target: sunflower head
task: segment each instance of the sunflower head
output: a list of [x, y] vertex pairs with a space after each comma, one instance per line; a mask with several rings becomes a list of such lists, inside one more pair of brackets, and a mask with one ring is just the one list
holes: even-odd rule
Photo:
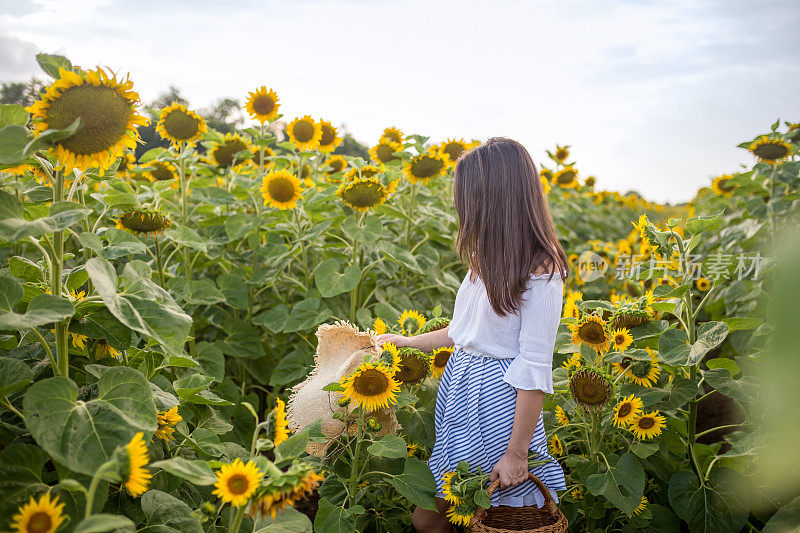
[[552, 180], [553, 184], [563, 188], [571, 189], [577, 188], [578, 184], [577, 176], [578, 174], [577, 170], [572, 166], [567, 166], [554, 174]]
[[713, 180], [712, 185], [712, 190], [719, 196], [730, 197], [733, 193], [735, 186], [731, 181], [733, 176], [727, 174], [718, 177]]
[[434, 350], [431, 360], [431, 370], [434, 377], [441, 378], [444, 372], [445, 367], [453, 352], [454, 348], [452, 345], [448, 347], [441, 347]]
[[304, 190], [298, 177], [285, 169], [269, 172], [263, 179], [260, 190], [266, 205], [282, 210], [295, 208], [299, 200], [302, 196]]
[[65, 516], [63, 511], [65, 504], [58, 502], [58, 495], [51, 500], [49, 491], [43, 495], [37, 500], [31, 495], [29, 502], [19, 508], [17, 514], [12, 517], [12, 522], [11, 526], [16, 532], [25, 533], [51, 533], [56, 531], [60, 526], [64, 520]]
[[394, 127], [389, 127], [384, 129], [383, 133], [380, 138], [380, 140], [387, 140], [391, 142], [398, 143], [402, 143], [404, 140], [404, 136], [403, 132], [398, 129]]
[[591, 189], [595, 187], [596, 181], [596, 177], [592, 176], [588, 176], [584, 181], [584, 187]]
[[297, 118], [290, 122], [286, 128], [287, 134], [291, 142], [293, 142], [299, 151], [310, 151], [319, 148], [319, 143], [322, 136], [322, 129], [320, 123], [316, 122], [308, 115]]
[[637, 438], [645, 440], [658, 436], [662, 433], [664, 427], [666, 427], [666, 420], [664, 416], [660, 415], [658, 411], [651, 411], [653, 412], [644, 413], [632, 420], [630, 424], [629, 429], [635, 434]]
[[631, 362], [627, 368], [627, 374], [630, 380], [643, 387], [650, 388], [657, 381], [660, 371], [657, 354], [649, 348], [645, 348], [650, 355], [650, 360], [635, 360]]
[[612, 392], [612, 385], [609, 378], [596, 369], [590, 368], [585, 368], [580, 370], [571, 376], [569, 384], [571, 393], [578, 405], [587, 410], [598, 410], [610, 400]]
[[555, 418], [559, 425], [567, 425], [570, 421], [568, 416], [565, 410], [558, 404], [555, 408]]
[[116, 227], [138, 235], [158, 234], [171, 227], [171, 222], [169, 218], [166, 214], [154, 211], [136, 209], [123, 213], [117, 220]]
[[439, 316], [426, 321], [419, 329], [415, 334], [423, 334], [442, 329], [448, 326], [450, 322], [450, 318]]
[[699, 291], [704, 292], [709, 291], [711, 284], [710, 280], [704, 277], [699, 277], [695, 282], [695, 286]]
[[607, 325], [605, 321], [600, 316], [593, 314], [586, 314], [579, 320], [577, 324], [570, 325], [573, 335], [572, 342], [578, 345], [585, 344], [601, 353], [606, 351], [610, 344]]
[[352, 400], [367, 411], [374, 411], [389, 407], [389, 405], [397, 402], [396, 394], [400, 391], [399, 383], [395, 379], [389, 367], [382, 363], [364, 362], [354, 371], [342, 379], [342, 385], [344, 389], [341, 396]]
[[[253, 166], [257, 169], [260, 167], [263, 170], [271, 169], [274, 165], [274, 161], [275, 153], [270, 147], [253, 145], [251, 149], [252, 157], [250, 161]], [[262, 160], [262, 149], [263, 151], [263, 163]]]
[[384, 203], [388, 197], [389, 193], [387, 187], [382, 184], [379, 178], [375, 177], [359, 178], [357, 177], [349, 181], [345, 179], [337, 190], [336, 194], [344, 204], [356, 211], [363, 212], [368, 211]]
[[137, 497], [147, 491], [152, 474], [147, 470], [146, 466], [149, 462], [149, 453], [142, 432], [137, 432], [131, 440], [125, 447], [124, 459], [122, 460], [121, 477], [125, 487], [132, 497]]
[[446, 513], [447, 517], [452, 524], [468, 527], [470, 524], [475, 512], [475, 508], [467, 502], [459, 505], [450, 505], [450, 506]]
[[444, 495], [445, 500], [454, 505], [459, 505], [463, 503], [463, 499], [455, 492], [455, 485], [457, 481], [460, 481], [460, 477], [457, 470], [443, 473], [441, 478], [442, 484], [441, 491]]
[[130, 177], [134, 168], [136, 164], [136, 160], [135, 156], [133, 152], [124, 152], [120, 157], [120, 162], [117, 169], [117, 176], [121, 178], [126, 178]]
[[338, 136], [338, 131], [329, 121], [320, 120], [319, 123], [321, 131], [321, 135], [319, 141], [319, 151], [325, 153], [331, 153], [343, 142], [343, 138]]
[[554, 454], [558, 456], [563, 455], [564, 450], [562, 442], [555, 433], [548, 441], [550, 451]]
[[391, 374], [394, 375], [399, 371], [401, 358], [400, 357], [399, 350], [393, 343], [387, 342], [382, 344], [380, 353], [378, 357], [378, 361], [383, 364], [389, 369]]
[[554, 157], [558, 162], [562, 162], [566, 160], [570, 155], [569, 150], [569, 146], [562, 146], [556, 145], [556, 149], [554, 153]]
[[633, 343], [633, 339], [628, 329], [621, 328], [619, 329], [615, 329], [611, 332], [610, 343], [613, 350], [623, 352]]
[[201, 116], [188, 109], [185, 105], [176, 102], [171, 105], [162, 109], [156, 130], [162, 138], [168, 140], [174, 145], [179, 147], [185, 144], [193, 145], [207, 129], [205, 119]]
[[208, 162], [214, 165], [221, 169], [226, 169], [231, 167], [237, 168], [247, 163], [250, 158], [236, 157], [241, 151], [250, 151], [250, 143], [245, 138], [233, 133], [228, 132], [221, 142], [216, 143], [210, 148], [209, 153]]
[[154, 437], [168, 442], [174, 439], [173, 435], [174, 431], [174, 426], [183, 419], [178, 413], [178, 406], [176, 405], [168, 410], [158, 412], [158, 427], [154, 435]]
[[253, 92], [250, 92], [245, 107], [250, 116], [262, 124], [274, 120], [278, 116], [279, 98], [275, 91], [262, 86], [262, 87]]
[[630, 423], [642, 413], [643, 401], [639, 398], [637, 398], [632, 394], [622, 399], [614, 408], [614, 413], [613, 422], [615, 426], [622, 426], [626, 427], [630, 425]]
[[217, 473], [217, 480], [214, 485], [216, 487], [212, 493], [220, 498], [223, 502], [230, 503], [232, 506], [237, 507], [245, 505], [258, 488], [264, 475], [252, 460], [244, 464], [238, 457], [231, 463], [223, 465]]
[[445, 141], [440, 145], [439, 150], [448, 156], [448, 166], [454, 166], [459, 157], [465, 152], [469, 150], [469, 145], [462, 139], [457, 139], [453, 138]]
[[410, 336], [416, 335], [426, 323], [425, 317], [419, 312], [415, 310], [404, 310], [398, 320], [398, 322], [401, 328], [403, 335]]
[[387, 164], [392, 161], [399, 160], [394, 154], [403, 150], [404, 148], [402, 144], [392, 141], [388, 139], [382, 138], [378, 143], [369, 150], [370, 155], [373, 160], [381, 164]]
[[447, 173], [449, 162], [449, 156], [445, 153], [437, 151], [435, 148], [431, 148], [417, 156], [410, 159], [405, 165], [403, 171], [408, 180], [412, 183], [422, 182], [427, 183], [436, 177], [443, 176]]
[[632, 328], [643, 324], [651, 319], [650, 315], [646, 311], [629, 306], [625, 306], [615, 311], [612, 317], [612, 325], [614, 329], [632, 329]]
[[327, 162], [329, 169], [326, 171], [329, 176], [340, 172], [344, 172], [347, 168], [348, 162], [343, 156], [339, 155], [332, 155]]
[[81, 70], [77, 72], [60, 68], [58, 79], [43, 92], [41, 99], [26, 109], [31, 115], [36, 134], [51, 129], [64, 129], [80, 118], [84, 123], [75, 134], [54, 143], [52, 147], [53, 154], [67, 174], [75, 167], [83, 171], [93, 166], [104, 172], [127, 149], [135, 149], [138, 136], [136, 126], [148, 124], [149, 120], [138, 114], [139, 95], [131, 89], [133, 85], [128, 79], [120, 80], [99, 67], [95, 70]]
[[788, 158], [792, 152], [792, 148], [791, 144], [781, 139], [771, 138], [763, 135], [749, 146], [749, 151], [755, 155], [761, 161], [770, 164], [776, 164]]
[[403, 347], [398, 349], [400, 356], [399, 370], [395, 374], [395, 378], [399, 381], [405, 384], [410, 385], [417, 383], [425, 379], [431, 373], [432, 359], [429, 355], [415, 349], [406, 347]]
[[176, 167], [173, 163], [165, 161], [152, 161], [146, 164], [151, 170], [146, 171], [145, 175], [151, 182], [160, 181], [167, 181], [178, 177], [178, 171]]
[[289, 438], [289, 432], [285, 404], [282, 399], [276, 397], [276, 404], [273, 411], [272, 428], [272, 433], [271, 437], [275, 446], [277, 446]]

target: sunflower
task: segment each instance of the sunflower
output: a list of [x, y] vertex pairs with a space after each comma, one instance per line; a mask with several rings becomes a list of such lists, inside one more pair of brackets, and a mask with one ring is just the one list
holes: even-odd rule
[[645, 348], [650, 355], [650, 361], [633, 361], [627, 368], [626, 376], [635, 383], [646, 388], [650, 388], [657, 381], [660, 371], [657, 355], [654, 351], [647, 347]]
[[113, 347], [107, 343], [106, 339], [102, 339], [97, 342], [95, 349], [95, 359], [101, 359], [107, 356], [114, 357], [121, 360], [121, 353]]
[[735, 188], [730, 182], [733, 176], [725, 174], [714, 179], [711, 186], [713, 191], [719, 196], [728, 197], [732, 195]]
[[163, 138], [170, 141], [174, 146], [179, 147], [185, 144], [193, 145], [207, 129], [206, 123], [204, 118], [190, 110], [189, 111], [185, 105], [175, 102], [162, 110], [156, 128], [156, 132]]
[[[270, 147], [253, 145], [251, 149], [252, 157], [250, 162], [257, 170], [261, 164], [262, 171], [272, 168], [274, 166], [274, 162], [275, 152]], [[263, 155], [264, 159], [262, 164], [261, 157], [261, 151], [263, 148]]]
[[613, 420], [614, 426], [629, 426], [634, 419], [635, 419], [642, 414], [643, 401], [632, 394], [620, 400], [620, 401], [615, 407]]
[[124, 152], [120, 157], [120, 162], [117, 169], [116, 173], [118, 177], [123, 178], [127, 178], [131, 176], [133, 168], [136, 164], [136, 160], [135, 156], [133, 152]]
[[380, 138], [380, 140], [387, 140], [396, 143], [402, 143], [404, 140], [404, 136], [403, 132], [398, 129], [394, 127], [390, 127], [384, 129], [383, 133]]
[[600, 316], [593, 314], [586, 315], [579, 320], [577, 324], [569, 326], [573, 334], [572, 342], [577, 345], [586, 344], [601, 353], [607, 350], [610, 344], [607, 329], [607, 324]]
[[171, 221], [167, 215], [159, 212], [136, 209], [123, 213], [117, 220], [116, 227], [138, 235], [143, 234], [146, 236], [151, 233], [158, 234], [171, 226]]
[[146, 165], [153, 168], [145, 172], [145, 176], [150, 182], [161, 181], [166, 181], [171, 180], [178, 176], [178, 170], [175, 165], [170, 162], [152, 161]]
[[443, 329], [449, 325], [450, 319], [446, 317], [438, 316], [440, 317], [435, 317], [425, 322], [425, 323], [416, 333], [417, 335], [427, 333], [438, 330]]
[[329, 176], [336, 173], [343, 172], [347, 168], [348, 162], [343, 156], [339, 155], [332, 155], [327, 162], [329, 169], [326, 171]]
[[403, 170], [408, 180], [412, 183], [422, 182], [426, 183], [432, 179], [446, 174], [449, 162], [449, 156], [445, 153], [437, 152], [434, 148], [430, 148], [428, 151], [410, 159], [405, 165]]
[[596, 183], [596, 177], [592, 176], [588, 176], [584, 181], [584, 187], [590, 188], [594, 188], [594, 187]]
[[569, 156], [569, 146], [560, 146], [556, 145], [556, 150], [554, 156], [558, 162], [562, 162], [566, 160]]
[[240, 157], [236, 158], [234, 163], [235, 156], [240, 152], [245, 151], [250, 151], [250, 144], [247, 139], [238, 135], [228, 132], [225, 136], [222, 141], [214, 144], [209, 151], [208, 162], [215, 165], [221, 169], [226, 169], [230, 167], [238, 167], [246, 163], [248, 159]]
[[310, 115], [296, 118], [285, 128], [291, 142], [293, 142], [299, 151], [308, 151], [317, 149], [322, 135], [322, 129], [320, 124], [315, 121]]
[[573, 166], [566, 166], [565, 168], [555, 173], [552, 179], [552, 183], [563, 188], [577, 188], [578, 184], [577, 176], [578, 172]]
[[432, 363], [431, 357], [421, 351], [411, 348], [403, 347], [398, 350], [400, 357], [399, 369], [394, 375], [395, 379], [405, 384], [410, 385], [420, 382], [430, 374]]
[[392, 342], [383, 343], [381, 352], [379, 356], [379, 361], [385, 365], [393, 376], [400, 370], [400, 365], [401, 357], [398, 349]]
[[404, 148], [402, 144], [392, 141], [388, 139], [382, 138], [377, 145], [373, 146], [369, 151], [371, 158], [378, 163], [385, 164], [398, 159], [394, 154], [403, 150]]
[[581, 358], [580, 353], [575, 353], [564, 361], [562, 364], [563, 367], [568, 370], [574, 369], [572, 368], [577, 369], [581, 367]]
[[71, 337], [71, 342], [74, 347], [82, 350], [86, 348], [85, 344], [88, 339], [87, 336], [74, 333], [70, 333]]
[[159, 411], [158, 416], [158, 428], [153, 436], [168, 442], [173, 439], [174, 426], [183, 419], [178, 413], [178, 407], [177, 405], [166, 411]]
[[439, 148], [440, 152], [448, 156], [448, 166], [455, 166], [456, 162], [462, 153], [466, 152], [469, 148], [468, 144], [463, 139], [449, 139], [443, 142]]
[[551, 181], [553, 177], [553, 171], [545, 167], [541, 167], [541, 169], [539, 173], [540, 178], [544, 180]]
[[411, 457], [414, 456], [419, 447], [417, 443], [411, 443], [407, 445], [407, 457]]
[[630, 307], [625, 307], [615, 311], [612, 317], [612, 323], [611, 327], [614, 329], [629, 329], [643, 324], [649, 321], [651, 317], [648, 313], [642, 310]]
[[295, 208], [299, 200], [302, 196], [303, 188], [299, 179], [293, 174], [285, 169], [281, 169], [267, 174], [263, 179], [260, 190], [266, 205], [282, 210]]
[[563, 455], [564, 450], [563, 445], [558, 436], [554, 434], [548, 441], [550, 451], [554, 454], [558, 456]]
[[543, 193], [544, 195], [548, 195], [551, 190], [551, 186], [547, 179], [543, 177], [540, 177], [540, 181], [542, 186]]
[[699, 290], [703, 292], [709, 291], [711, 284], [710, 280], [704, 277], [701, 277], [696, 280], [695, 281], [695, 287]]
[[215, 490], [211, 493], [217, 496], [224, 502], [230, 502], [232, 506], [237, 507], [244, 505], [257, 489], [264, 475], [252, 460], [244, 463], [237, 457], [232, 463], [223, 465], [217, 473], [217, 480], [214, 484]]
[[340, 145], [343, 141], [342, 137], [337, 136], [338, 131], [329, 121], [320, 120], [319, 123], [321, 130], [321, 135], [318, 148], [320, 152], [326, 153], [330, 153], [334, 151], [336, 147]]
[[576, 291], [570, 291], [566, 298], [562, 315], [562, 318], [567, 318], [569, 317], [577, 319], [580, 317], [580, 310], [576, 302], [582, 301], [583, 296], [582, 292]]
[[442, 486], [441, 491], [444, 495], [444, 499], [454, 505], [459, 505], [463, 503], [463, 501], [460, 497], [453, 493], [453, 486], [454, 478], [458, 478], [458, 474], [457, 471], [451, 471], [443, 474], [442, 477]]
[[450, 522], [456, 525], [462, 525], [466, 527], [469, 525], [474, 514], [474, 510], [468, 505], [451, 505], [446, 514]]
[[308, 465], [294, 463], [283, 477], [288, 480], [288, 484], [279, 478], [277, 481], [281, 486], [274, 488], [269, 492], [256, 498], [252, 504], [248, 516], [252, 517], [269, 515], [274, 519], [278, 512], [284, 511], [287, 506], [294, 506], [297, 501], [302, 499], [315, 490], [324, 479], [322, 475], [312, 471]]
[[571, 393], [578, 405], [588, 410], [598, 410], [611, 399], [612, 387], [608, 379], [597, 371], [589, 368], [585, 368], [578, 371], [570, 378], [569, 385]]
[[425, 317], [422, 314], [415, 310], [404, 310], [398, 320], [400, 327], [401, 325], [402, 333], [407, 336], [412, 336], [417, 333], [425, 325], [426, 321]]
[[32, 495], [29, 502], [20, 507], [17, 514], [13, 516], [11, 526], [14, 531], [18, 533], [52, 533], [56, 531], [64, 520], [63, 510], [65, 503], [58, 503], [58, 496], [50, 500], [50, 492], [46, 492], [37, 502]]
[[274, 409], [273, 432], [273, 444], [276, 446], [287, 440], [289, 436], [289, 431], [286, 414], [285, 404], [282, 399], [276, 397], [276, 405]]
[[363, 179], [373, 177], [380, 173], [385, 172], [385, 166], [381, 164], [380, 166], [366, 164], [361, 166], [360, 168], [353, 167], [344, 174], [343, 181], [351, 181], [359, 177]]
[[560, 405], [557, 405], [555, 409], [555, 417], [557, 422], [561, 425], [565, 425], [569, 424], [570, 420], [565, 411]]
[[633, 338], [627, 329], [623, 328], [619, 329], [614, 329], [611, 333], [610, 345], [613, 350], [621, 352], [625, 351], [633, 343]]
[[375, 364], [370, 362], [365, 362], [341, 381], [344, 390], [341, 394], [342, 398], [351, 399], [367, 411], [374, 411], [388, 407], [398, 401], [396, 395], [400, 390], [399, 384], [395, 379], [389, 367], [382, 363]]
[[344, 180], [335, 193], [342, 201], [347, 206], [356, 211], [365, 212], [378, 206], [384, 203], [388, 197], [389, 193], [387, 187], [383, 185], [377, 177], [371, 177], [367, 178], [355, 178], [350, 181]]
[[145, 467], [149, 462], [149, 453], [141, 432], [137, 432], [125, 448], [128, 461], [123, 469], [122, 474], [123, 484], [132, 497], [137, 497], [147, 491], [152, 474]]
[[373, 330], [376, 335], [384, 335], [387, 331], [387, 327], [384, 321], [380, 317], [376, 317], [373, 323]]
[[65, 129], [80, 117], [84, 123], [75, 134], [54, 143], [52, 147], [54, 155], [67, 174], [75, 168], [85, 170], [90, 167], [96, 167], [102, 172], [128, 149], [135, 149], [138, 136], [136, 126], [149, 124], [149, 120], [137, 113], [136, 107], [139, 102], [139, 95], [132, 90], [133, 83], [127, 79], [118, 81], [115, 75], [111, 76], [101, 68], [76, 72], [59, 68], [59, 78], [43, 92], [41, 99], [25, 110], [31, 113], [35, 132], [40, 133], [49, 129]]
[[263, 124], [277, 118], [279, 105], [279, 97], [275, 91], [263, 86], [254, 92], [250, 92], [245, 106], [246, 110], [251, 117]]
[[750, 145], [748, 149], [752, 153], [761, 161], [771, 164], [775, 164], [787, 158], [791, 155], [791, 144], [779, 139], [772, 139], [763, 135]]
[[646, 496], [643, 496], [639, 505], [633, 512], [631, 516], [635, 516], [641, 513], [646, 507], [649, 502]]
[[662, 433], [663, 428], [666, 427], [666, 421], [664, 416], [659, 415], [658, 410], [647, 413], [645, 413], [631, 421], [630, 430], [640, 439], [649, 439], [653, 437], [658, 436]]
[[435, 350], [432, 355], [432, 367], [431, 371], [433, 376], [437, 378], [441, 378], [448, 361], [453, 352], [454, 347], [450, 346], [451, 347], [441, 347]]

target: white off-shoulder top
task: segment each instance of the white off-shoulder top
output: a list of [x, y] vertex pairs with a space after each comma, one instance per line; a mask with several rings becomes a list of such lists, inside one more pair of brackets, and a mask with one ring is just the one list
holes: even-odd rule
[[514, 360], [507, 368], [503, 380], [518, 389], [539, 390], [552, 394], [552, 360], [558, 326], [560, 322], [563, 300], [563, 277], [557, 273], [548, 281], [549, 273], [541, 275], [531, 275], [526, 284], [522, 306], [516, 313], [500, 317], [491, 307], [483, 281], [478, 277], [474, 283], [469, 280], [472, 271], [468, 271], [457, 293], [453, 316], [449, 326], [449, 335], [455, 347], [474, 355]]

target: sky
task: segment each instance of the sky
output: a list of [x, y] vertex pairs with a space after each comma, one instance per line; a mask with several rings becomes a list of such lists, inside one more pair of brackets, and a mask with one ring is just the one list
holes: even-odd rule
[[800, 4], [795, 0], [662, 0], [658, 1], [538, 0], [519, 1], [359, 0], [224, 1], [0, 0], [0, 82], [19, 81], [42, 74], [33, 57], [39, 52], [62, 54], [83, 67], [107, 66], [117, 72], [128, 72], [144, 102], [154, 99], [174, 84], [196, 109], [225, 96], [245, 100], [249, 92], [263, 85], [277, 90], [286, 120], [307, 114], [345, 127], [362, 143], [374, 145], [385, 126], [429, 136], [434, 143], [452, 137], [483, 140], [500, 134], [521, 141], [538, 164], [547, 163], [545, 149], [568, 144], [580, 176], [596, 175], [598, 190], [635, 190], [651, 201], [686, 202], [715, 176], [736, 171], [753, 162], [752, 156], [736, 145], [766, 131], [776, 119], [800, 122], [800, 31]]

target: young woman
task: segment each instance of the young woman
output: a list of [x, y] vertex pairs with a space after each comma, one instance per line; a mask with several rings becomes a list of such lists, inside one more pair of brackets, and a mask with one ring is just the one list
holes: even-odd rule
[[494, 138], [462, 155], [455, 166], [454, 197], [459, 224], [455, 247], [460, 258], [470, 267], [457, 293], [452, 320], [448, 328], [413, 337], [388, 334], [379, 336], [379, 342], [391, 342], [398, 346], [409, 346], [428, 352], [442, 346], [455, 346], [440, 381], [435, 408], [435, 444], [428, 462], [436, 480], [438, 513], [416, 507], [412, 520], [416, 531], [430, 533], [452, 531], [446, 512], [449, 505], [442, 496], [442, 474], [454, 470], [460, 460], [467, 460], [471, 471], [491, 472], [490, 480], [500, 479], [500, 488], [491, 495], [490, 504], [516, 506], [543, 505], [544, 497], [528, 477], [527, 461], [529, 450], [551, 461], [530, 471], [546, 485], [557, 502], [556, 490], [566, 489], [562, 467], [548, 454], [542, 409], [544, 394], [552, 394], [552, 358], [563, 299], [563, 279], [567, 276], [569, 265], [557, 237], [538, 174], [528, 151], [518, 142], [505, 138]]

